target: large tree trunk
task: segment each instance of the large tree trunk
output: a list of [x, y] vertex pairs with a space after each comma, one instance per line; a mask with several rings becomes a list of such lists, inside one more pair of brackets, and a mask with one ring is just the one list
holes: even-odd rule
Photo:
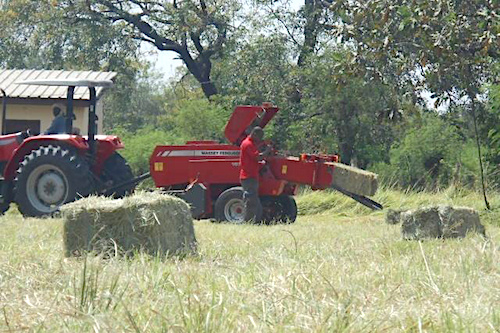
[[215, 95], [219, 93], [215, 85], [211, 80], [210, 77], [212, 65], [210, 59], [199, 55], [198, 59], [194, 60], [186, 49], [179, 53], [181, 58], [185, 64], [188, 70], [196, 79], [200, 84], [205, 96], [209, 99]]
[[[211, 58], [218, 52], [223, 49], [227, 30], [226, 22], [222, 22], [218, 21], [207, 11], [205, 2], [201, 1], [198, 14], [208, 22], [205, 26], [192, 27], [192, 31], [186, 32], [179, 38], [178, 36], [172, 37], [167, 36], [160, 26], [171, 25], [171, 22], [166, 23], [160, 20], [156, 21], [157, 25], [153, 25], [148, 19], [155, 20], [147, 9], [147, 6], [142, 8], [142, 12], [135, 12], [124, 9], [122, 1], [97, 0], [106, 10], [94, 10], [89, 5], [89, 12], [93, 15], [114, 22], [123, 20], [138, 31], [139, 36], [134, 37], [153, 44], [159, 51], [171, 51], [176, 52], [183, 61], [189, 71], [196, 79], [200, 84], [205, 95], [208, 99], [219, 92], [210, 78], [212, 66]], [[218, 35], [216, 40], [208, 45], [202, 45], [200, 37], [206, 30], [214, 27], [217, 31]], [[190, 53], [188, 49], [188, 37], [194, 46]], [[174, 6], [175, 10], [181, 11], [174, 0]], [[191, 54], [197, 54], [195, 58]], [[130, 2], [136, 4], [134, 0]]]
[[317, 39], [319, 27], [319, 21], [321, 14], [321, 6], [318, 0], [306, 0], [303, 8], [306, 21], [303, 32], [304, 34], [304, 41], [301, 47], [300, 54], [297, 63], [299, 67], [303, 66], [306, 62], [308, 56], [314, 52], [315, 47], [317, 43]]

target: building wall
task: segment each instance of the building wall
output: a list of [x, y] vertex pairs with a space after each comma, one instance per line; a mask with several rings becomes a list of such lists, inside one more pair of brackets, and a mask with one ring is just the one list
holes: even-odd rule
[[[47, 105], [27, 104], [8, 104], [7, 106], [6, 119], [27, 120], [40, 120], [40, 131], [43, 133], [50, 125], [53, 119], [52, 109], [54, 104]], [[82, 135], [86, 135], [88, 126], [88, 107], [74, 106], [74, 113], [77, 119], [73, 121], [73, 126], [79, 128]], [[96, 108], [96, 112], [99, 118], [98, 123], [98, 134], [102, 134], [103, 111], [102, 103], [99, 101]], [[0, 126], [2, 126], [2, 121], [0, 116]]]

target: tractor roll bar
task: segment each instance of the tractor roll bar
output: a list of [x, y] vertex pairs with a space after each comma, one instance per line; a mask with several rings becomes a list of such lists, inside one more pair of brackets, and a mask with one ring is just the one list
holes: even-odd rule
[[7, 100], [7, 96], [6, 92], [2, 89], [0, 87], [0, 91], [2, 94], [2, 122], [1, 135], [5, 135], [6, 129], [6, 114]]

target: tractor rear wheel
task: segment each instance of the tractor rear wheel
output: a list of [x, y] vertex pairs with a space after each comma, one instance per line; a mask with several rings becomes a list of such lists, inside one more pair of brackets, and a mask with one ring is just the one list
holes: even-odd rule
[[293, 197], [285, 195], [279, 196], [266, 196], [261, 198], [263, 209], [263, 222], [267, 224], [290, 224], [296, 222], [297, 212], [297, 206], [295, 201]]
[[[100, 178], [108, 187], [112, 187], [124, 182], [131, 180], [135, 177], [134, 176], [130, 167], [126, 160], [118, 153], [114, 152], [104, 163], [103, 170]], [[135, 184], [128, 184], [115, 190], [112, 196], [115, 198], [121, 198], [129, 194], [133, 193], [135, 188]]]
[[10, 207], [10, 202], [3, 202], [5, 203], [0, 203], [0, 216], [4, 214], [6, 212], [7, 212]]
[[215, 205], [214, 212], [214, 216], [217, 221], [224, 222], [228, 222], [236, 224], [240, 224], [244, 223], [245, 211], [245, 207], [243, 199], [243, 192], [244, 192], [242, 187], [232, 187], [222, 193], [217, 199]]
[[73, 201], [81, 197], [87, 196], [93, 189], [92, 179], [87, 161], [74, 151], [62, 147], [48, 145], [33, 151], [20, 163], [14, 183], [15, 202], [18, 204], [19, 211], [25, 216], [30, 216], [35, 217], [39, 216], [50, 215], [58, 210], [59, 207], [65, 203]]

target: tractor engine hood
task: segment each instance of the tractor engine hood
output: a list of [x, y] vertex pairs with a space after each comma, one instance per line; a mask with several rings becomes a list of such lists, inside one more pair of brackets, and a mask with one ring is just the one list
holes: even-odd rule
[[239, 146], [243, 140], [247, 137], [253, 128], [257, 126], [264, 128], [275, 115], [278, 112], [279, 108], [271, 104], [273, 103], [263, 103], [263, 106], [251, 106], [245, 105], [236, 107], [233, 112], [225, 128], [225, 137], [233, 144]]

